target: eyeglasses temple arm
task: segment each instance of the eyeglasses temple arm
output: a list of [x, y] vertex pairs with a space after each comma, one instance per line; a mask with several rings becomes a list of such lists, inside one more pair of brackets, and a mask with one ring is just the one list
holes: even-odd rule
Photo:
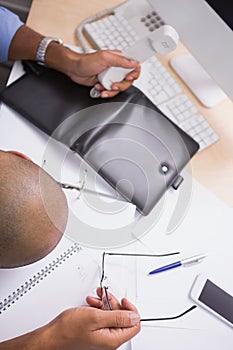
[[141, 322], [152, 321], [156, 321], [171, 320], [176, 319], [183, 316], [189, 312], [193, 310], [198, 306], [194, 305], [193, 306], [186, 310], [182, 313], [178, 315], [170, 317], [156, 318], [143, 318], [140, 320]]

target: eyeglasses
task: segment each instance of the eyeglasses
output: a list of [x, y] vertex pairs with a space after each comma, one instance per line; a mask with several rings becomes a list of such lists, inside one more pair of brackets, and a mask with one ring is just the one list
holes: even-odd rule
[[79, 194], [78, 198], [80, 198], [81, 194], [85, 187], [87, 176], [87, 170], [85, 170], [81, 181], [80, 180], [80, 184], [79, 186], [75, 186], [67, 183], [57, 182], [61, 187], [62, 188], [68, 190], [76, 190], [80, 193]]
[[[112, 310], [112, 308], [109, 297], [108, 292], [108, 286], [104, 285], [104, 282], [106, 278], [105, 273], [105, 259], [106, 255], [110, 256], [114, 256], [145, 257], [164, 257], [179, 254], [179, 252], [175, 252], [163, 254], [147, 254], [125, 253], [119, 253], [103, 252], [102, 259], [102, 268], [100, 281], [101, 295], [101, 299], [103, 303], [103, 308], [107, 310]], [[165, 317], [147, 318], [143, 318], [139, 320], [142, 322], [151, 321], [159, 321], [172, 320], [177, 319], [183, 316], [193, 310], [197, 307], [196, 305], [192, 305], [190, 308], [177, 315], [173, 316]]]
[[123, 198], [119, 197], [118, 193], [116, 193], [116, 196], [115, 196], [105, 193], [86, 188], [87, 178], [88, 173], [86, 169], [83, 174], [82, 179], [80, 182], [80, 186], [79, 184], [78, 186], [67, 183], [65, 183], [57, 181], [57, 182], [61, 187], [62, 188], [66, 190], [75, 190], [79, 192], [77, 199], [79, 199], [81, 195], [84, 191], [88, 193], [111, 199], [117, 200], [120, 201], [125, 202], [127, 201]]

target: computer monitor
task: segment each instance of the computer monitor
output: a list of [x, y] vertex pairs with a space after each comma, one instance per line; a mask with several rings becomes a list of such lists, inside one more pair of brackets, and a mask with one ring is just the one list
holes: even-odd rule
[[233, 37], [232, 24], [233, 18], [229, 0], [166, 0], [148, 0], [164, 20], [178, 31], [181, 40], [187, 48], [206, 71], [217, 83], [228, 96], [233, 100]]
[[226, 23], [232, 30], [233, 28], [233, 20], [232, 9], [232, 5], [230, 1], [228, 0], [206, 0], [207, 2], [218, 14]]

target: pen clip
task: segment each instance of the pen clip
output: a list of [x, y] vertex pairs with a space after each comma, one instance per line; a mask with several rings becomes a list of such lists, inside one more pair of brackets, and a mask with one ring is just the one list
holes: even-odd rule
[[206, 256], [207, 258], [207, 254], [203, 254], [198, 256], [193, 256], [193, 257], [182, 260], [182, 265], [184, 266], [188, 266], [192, 264], [196, 264], [201, 262]]

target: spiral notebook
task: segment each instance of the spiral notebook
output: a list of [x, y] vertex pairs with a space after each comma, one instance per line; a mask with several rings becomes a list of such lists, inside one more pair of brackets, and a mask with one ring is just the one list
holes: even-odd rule
[[93, 294], [98, 282], [98, 266], [93, 255], [81, 248], [79, 244], [73, 242], [64, 236], [61, 241], [54, 251], [43, 259], [31, 265], [13, 269], [0, 269], [0, 342], [21, 335], [46, 324], [67, 308], [75, 307], [86, 304], [85, 299], [87, 295]]

